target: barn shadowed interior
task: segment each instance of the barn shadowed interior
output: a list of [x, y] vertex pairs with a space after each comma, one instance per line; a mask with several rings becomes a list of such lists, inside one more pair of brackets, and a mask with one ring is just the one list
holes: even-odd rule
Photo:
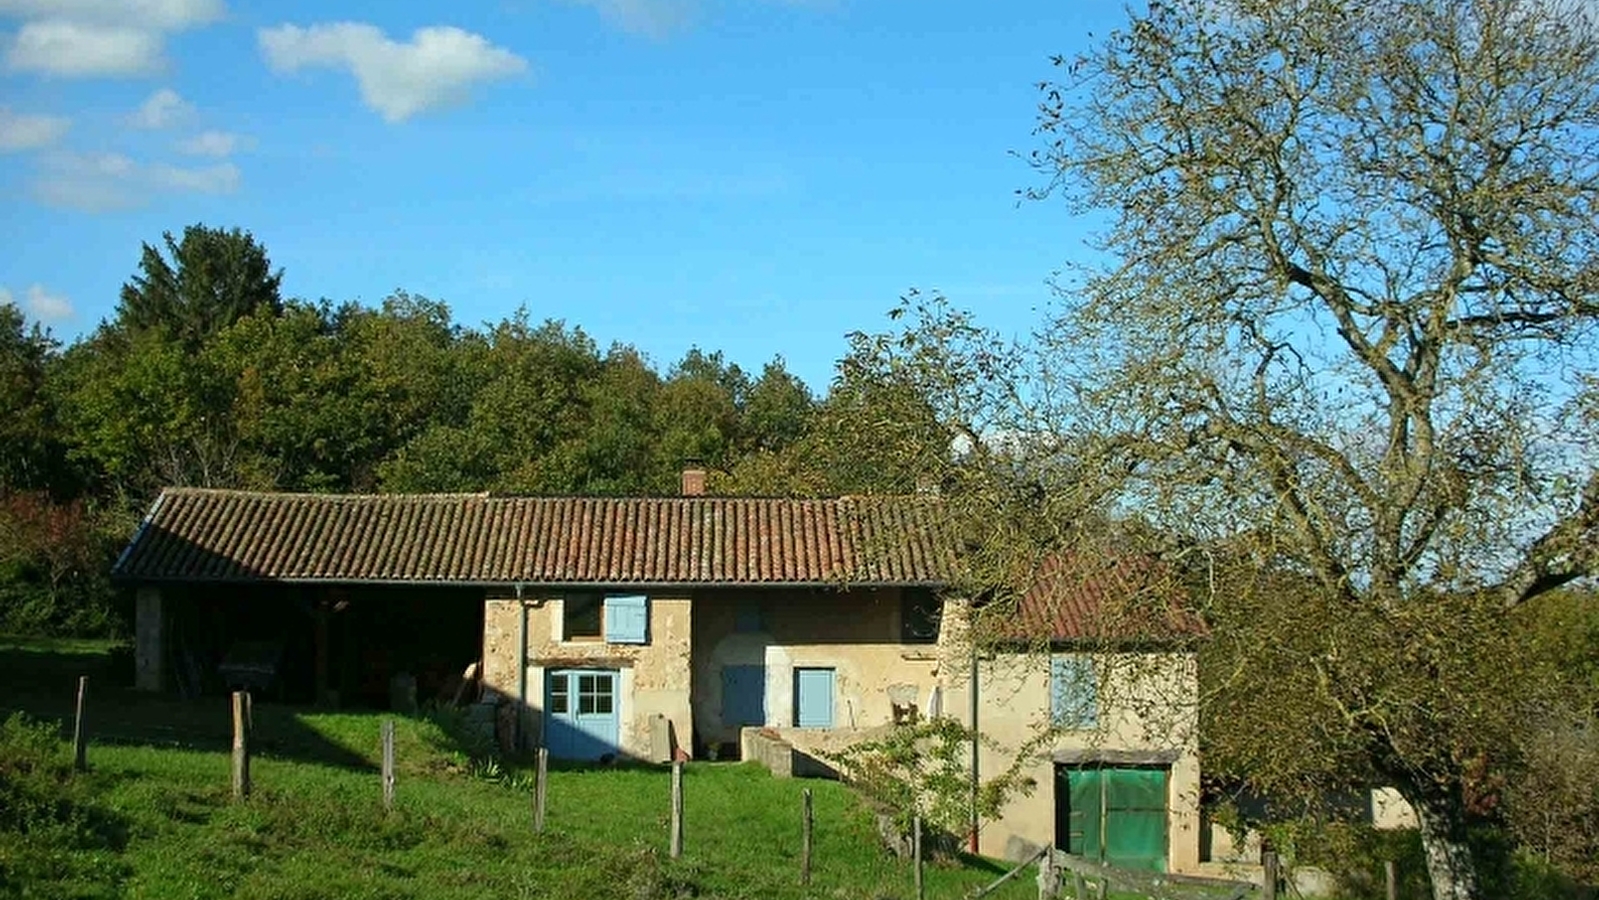
[[298, 703], [325, 701], [342, 707], [390, 709], [393, 678], [407, 675], [415, 679], [417, 702], [451, 698], [465, 668], [481, 659], [484, 593], [479, 589], [433, 586], [209, 585], [168, 589], [166, 664], [172, 689], [186, 696], [221, 693], [236, 687], [250, 687], [263, 697]]

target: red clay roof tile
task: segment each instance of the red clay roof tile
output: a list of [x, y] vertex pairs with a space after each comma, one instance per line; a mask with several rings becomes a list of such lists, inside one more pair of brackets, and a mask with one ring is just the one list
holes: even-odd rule
[[480, 495], [312, 495], [176, 488], [164, 491], [113, 570], [114, 578], [130, 581], [460, 582], [488, 584], [703, 585], [730, 584], [948, 584], [955, 560], [931, 499], [915, 497], [853, 497], [823, 500], [756, 498], [523, 498]]

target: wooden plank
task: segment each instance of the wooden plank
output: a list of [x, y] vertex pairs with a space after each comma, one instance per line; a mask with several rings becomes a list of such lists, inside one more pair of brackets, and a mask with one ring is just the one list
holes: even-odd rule
[[811, 881], [813, 845], [813, 799], [811, 789], [807, 788], [802, 791], [802, 843], [800, 884], [809, 885]]
[[922, 823], [921, 815], [913, 816], [913, 833], [912, 837], [913, 851], [914, 887], [916, 900], [925, 900], [925, 891], [923, 866]]
[[969, 900], [980, 900], [1003, 884], [1034, 863], [1047, 858], [1051, 849], [1046, 846], [1035, 853], [1030, 857], [1020, 863], [993, 882], [971, 894]]
[[395, 787], [395, 722], [391, 717], [383, 721], [381, 729], [382, 745], [382, 793], [384, 810], [388, 812], [393, 810]]
[[1279, 875], [1279, 861], [1276, 851], [1268, 850], [1262, 854], [1263, 874], [1263, 890], [1262, 895], [1265, 900], [1276, 900]]
[[247, 708], [249, 692], [235, 691], [232, 695], [233, 736], [232, 757], [232, 784], [233, 796], [237, 799], [247, 799], [251, 792], [248, 718]]
[[671, 771], [671, 805], [669, 851], [671, 858], [675, 859], [681, 856], [683, 848], [683, 799], [682, 790], [683, 762], [674, 760]]
[[86, 674], [79, 677], [76, 701], [73, 737], [74, 759], [74, 767], [76, 771], [81, 772], [86, 771], [86, 741], [87, 737], [84, 725], [86, 695], [89, 678]]
[[1056, 851], [1054, 861], [1056, 865], [1075, 874], [1074, 882], [1092, 879], [1101, 888], [1108, 883], [1114, 883], [1147, 895], [1158, 897], [1170, 896], [1173, 888], [1185, 887], [1214, 892], [1228, 891], [1229, 900], [1235, 900], [1257, 889], [1253, 883], [1232, 880], [1124, 869], [1095, 862], [1083, 857]]
[[536, 754], [536, 762], [534, 800], [534, 833], [542, 833], [545, 829], [548, 764], [548, 749], [544, 747], [539, 747]]

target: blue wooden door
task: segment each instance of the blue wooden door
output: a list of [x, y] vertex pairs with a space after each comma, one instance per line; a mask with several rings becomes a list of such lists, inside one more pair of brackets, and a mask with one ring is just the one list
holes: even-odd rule
[[727, 665], [722, 668], [722, 723], [726, 727], [758, 726], [766, 724], [766, 707], [765, 703], [766, 683], [766, 670], [764, 665]]
[[618, 753], [619, 730], [618, 673], [614, 670], [565, 669], [548, 673], [545, 704], [546, 746], [553, 757], [576, 760], [595, 760]]
[[796, 668], [795, 673], [794, 694], [795, 725], [799, 727], [834, 727], [834, 706], [835, 672], [830, 668]]

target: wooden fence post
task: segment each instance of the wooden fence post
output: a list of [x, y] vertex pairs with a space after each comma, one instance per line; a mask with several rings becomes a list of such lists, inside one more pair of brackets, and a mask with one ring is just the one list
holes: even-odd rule
[[248, 718], [249, 720], [249, 694], [245, 691], [237, 691], [232, 694], [233, 734], [232, 775], [233, 794], [236, 799], [246, 799], [251, 792]]
[[674, 760], [671, 771], [671, 805], [669, 855], [675, 859], [681, 856], [683, 848], [683, 795], [682, 790], [683, 762]]
[[802, 791], [802, 844], [800, 884], [809, 885], [811, 881], [812, 860], [813, 810], [813, 799], [811, 789], [807, 788]]
[[395, 768], [395, 721], [391, 718], [385, 718], [381, 728], [382, 750], [382, 791], [384, 812], [389, 812], [393, 810], [396, 777]]
[[1279, 876], [1279, 862], [1277, 852], [1268, 849], [1262, 854], [1263, 876], [1263, 900], [1276, 900]]
[[922, 820], [921, 815], [915, 815], [913, 819], [913, 830], [912, 841], [915, 897], [919, 900], [924, 900], [925, 894], [923, 875]]
[[538, 747], [536, 754], [536, 762], [534, 796], [534, 833], [543, 833], [545, 826], [545, 819], [547, 788], [548, 753], [547, 747]]
[[76, 771], [81, 772], [86, 771], [86, 741], [87, 737], [84, 727], [84, 718], [86, 694], [89, 679], [87, 675], [81, 675], [78, 682], [73, 738], [74, 758], [74, 767]]
[[1397, 900], [1397, 880], [1396, 863], [1392, 860], [1387, 860], [1384, 864], [1385, 871], [1386, 893], [1386, 900]]

